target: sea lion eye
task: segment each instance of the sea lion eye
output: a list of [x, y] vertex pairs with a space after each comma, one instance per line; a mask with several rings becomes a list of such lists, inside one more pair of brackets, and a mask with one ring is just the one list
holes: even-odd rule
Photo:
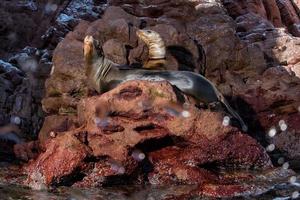
[[153, 31], [147, 30], [147, 33], [151, 33]]

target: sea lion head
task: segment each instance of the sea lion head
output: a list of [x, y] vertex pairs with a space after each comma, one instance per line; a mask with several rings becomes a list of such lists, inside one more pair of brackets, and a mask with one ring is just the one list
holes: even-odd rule
[[166, 51], [164, 42], [160, 35], [160, 34], [155, 31], [147, 29], [143, 29], [142, 31], [141, 29], [136, 31], [137, 36], [144, 42], [146, 43], [149, 49], [149, 58], [152, 59], [158, 59], [165, 58]]
[[83, 52], [85, 61], [91, 61], [95, 52], [93, 51], [95, 51], [94, 44], [94, 40], [93, 36], [87, 35], [84, 39]]
[[91, 62], [92, 60], [93, 59], [98, 57], [98, 53], [100, 52], [97, 52], [96, 47], [100, 46], [99, 45], [99, 41], [98, 41], [93, 38], [93, 36], [87, 35], [84, 39], [83, 52], [85, 61], [87, 62]]
[[142, 31], [141, 29], [136, 31], [137, 36], [141, 39], [148, 45], [149, 45], [154, 42], [161, 41], [162, 41], [162, 39], [160, 35], [160, 34], [155, 31], [147, 29], [143, 30]]

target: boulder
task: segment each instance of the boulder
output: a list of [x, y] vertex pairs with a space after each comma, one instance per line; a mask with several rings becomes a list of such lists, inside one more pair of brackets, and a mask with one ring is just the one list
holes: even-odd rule
[[102, 95], [83, 98], [78, 105], [78, 118], [79, 128], [70, 128], [62, 132], [58, 131], [46, 140], [43, 151], [37, 159], [30, 162], [26, 169], [28, 174], [27, 184], [36, 189], [57, 185], [73, 185], [79, 187], [92, 187], [115, 184], [149, 182], [153, 184], [214, 184], [226, 178], [215, 170], [220, 168], [231, 169], [271, 169], [272, 165], [269, 157], [264, 149], [252, 138], [230, 125], [223, 125], [223, 119], [226, 114], [221, 110], [214, 112], [196, 107], [192, 98], [187, 96], [165, 81], [158, 82], [142, 81], [129, 81]]

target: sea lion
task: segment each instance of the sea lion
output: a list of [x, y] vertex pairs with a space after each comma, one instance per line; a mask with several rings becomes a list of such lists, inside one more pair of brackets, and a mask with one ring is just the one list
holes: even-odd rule
[[143, 68], [148, 69], [167, 69], [165, 68], [166, 60], [166, 49], [165, 44], [159, 33], [156, 32], [152, 30], [142, 30], [140, 29], [136, 31], [137, 36], [146, 44], [149, 50], [148, 55], [148, 60], [143, 64]]
[[132, 69], [128, 69], [120, 70], [116, 64], [103, 56], [103, 54], [97, 54], [95, 46], [95, 41], [92, 36], [86, 36], [84, 40], [84, 57], [86, 65], [86, 74], [89, 82], [94, 89], [100, 93], [103, 93], [114, 88], [119, 84], [131, 80], [140, 80], [159, 81], [166, 80], [186, 94], [192, 96], [197, 100], [204, 103], [221, 102], [223, 103], [232, 116], [239, 120], [241, 126], [244, 131], [247, 131], [247, 127], [241, 117], [236, 113], [223, 96], [216, 88], [213, 83], [201, 75], [188, 71], [166, 71], [154, 70]]
[[[179, 65], [186, 67], [190, 67], [194, 68], [193, 60], [193, 56], [191, 52], [185, 48], [181, 46], [177, 45], [171, 45], [166, 47], [164, 42], [160, 34], [152, 30], [146, 29], [140, 29], [136, 31], [137, 36], [146, 44], [149, 50], [148, 60], [143, 64], [143, 68], [148, 69], [159, 69], [166, 70], [166, 52], [168, 51], [177, 61]], [[203, 47], [197, 40], [190, 37], [193, 41], [197, 48], [199, 57], [198, 56], [197, 62], [200, 64], [199, 69], [200, 74], [204, 76], [206, 69], [206, 54]]]

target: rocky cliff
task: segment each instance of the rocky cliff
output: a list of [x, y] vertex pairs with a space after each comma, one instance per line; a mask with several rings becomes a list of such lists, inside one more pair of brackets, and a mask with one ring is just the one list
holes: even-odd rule
[[[106, 5], [101, 1], [72, 1], [61, 2], [43, 2], [36, 4], [31, 0], [21, 5], [24, 12], [8, 2], [1, 2], [1, 9], [8, 25], [0, 29], [4, 46], [1, 53], [6, 62], [1, 62], [0, 75], [2, 96], [0, 100], [0, 125], [18, 122], [21, 129], [28, 135], [39, 132], [39, 140], [41, 148], [44, 152], [28, 166], [29, 176], [28, 183], [35, 188], [51, 185], [64, 185], [66, 180], [79, 186], [95, 186], [113, 182], [120, 171], [128, 177], [134, 177], [133, 181], [144, 180], [138, 176], [145, 173], [150, 183], [221, 183], [222, 175], [207, 170], [211, 164], [228, 167], [228, 160], [232, 160], [232, 165], [246, 167], [270, 167], [269, 158], [261, 146], [265, 146], [275, 165], [284, 160], [299, 161], [300, 157], [299, 141], [300, 133], [300, 29], [299, 8], [300, 4], [299, 0], [189, 0], [167, 1], [109, 0]], [[129, 65], [134, 68], [140, 68], [147, 58], [148, 50], [145, 44], [136, 37], [135, 30], [143, 28], [155, 30], [161, 35], [167, 47], [167, 69], [172, 70], [187, 70], [203, 74], [214, 83], [247, 123], [249, 127], [248, 135], [240, 132], [232, 126], [224, 127], [220, 125], [224, 119], [225, 112], [221, 110], [216, 113], [202, 108], [198, 110], [194, 106], [188, 110], [191, 115], [188, 119], [178, 115], [181, 111], [183, 104], [174, 97], [175, 93], [167, 83], [147, 83], [133, 82], [122, 85], [115, 90], [100, 96], [87, 87], [82, 51], [83, 39], [88, 34], [99, 40], [106, 57], [119, 64]], [[169, 100], [173, 98], [174, 104], [162, 106], [155, 101], [150, 103], [144, 99], [151, 97], [145, 91], [160, 87]], [[151, 172], [141, 173], [140, 163], [131, 156], [136, 150], [146, 157], [152, 168]], [[108, 117], [95, 123], [95, 119], [104, 111], [95, 109], [97, 104], [107, 108]], [[14, 146], [20, 156], [37, 145], [27, 145], [24, 151], [22, 144]], [[22, 27], [14, 26], [22, 16], [31, 21]], [[206, 185], [195, 193], [204, 194], [199, 191], [212, 191], [219, 187]], [[148, 145], [162, 140], [164, 146], [150, 150]], [[178, 128], [180, 122], [172, 124], [171, 119], [188, 120]], [[17, 54], [11, 53], [21, 49], [26, 45], [31, 45], [39, 48], [26, 48]], [[14, 38], [19, 38], [23, 33], [27, 36], [18, 43], [14, 42]], [[64, 166], [64, 159], [70, 159], [73, 165]], [[224, 178], [230, 187], [248, 191], [237, 186], [232, 186], [228, 179]], [[75, 174], [78, 179], [69, 181], [69, 177]], [[186, 152], [183, 147], [194, 153], [193, 157]], [[188, 165], [189, 161], [196, 163], [197, 167]], [[172, 163], [171, 171], [163, 171], [171, 166], [166, 163]], [[44, 114], [42, 110], [47, 114], [41, 129]], [[10, 16], [8, 10], [14, 10], [14, 15]], [[56, 174], [56, 166], [63, 166]], [[51, 154], [56, 161], [51, 165]], [[34, 34], [28, 29], [38, 29]], [[93, 179], [95, 174], [99, 175], [100, 179]], [[77, 174], [78, 170], [82, 170], [85, 174]], [[119, 99], [129, 104], [118, 103]], [[153, 99], [161, 99], [160, 94]], [[240, 154], [247, 155], [243, 160]], [[44, 89], [42, 85], [47, 77]], [[136, 105], [129, 111], [130, 105]], [[140, 110], [146, 105], [146, 111]], [[169, 111], [163, 110], [172, 107]]]
[[[43, 101], [43, 109], [50, 114], [71, 114], [76, 115], [76, 106], [81, 98], [88, 95], [85, 78], [82, 53], [82, 41], [84, 36], [88, 34], [92, 35], [102, 43], [104, 54], [116, 63], [128, 64], [138, 68], [147, 58], [147, 46], [136, 37], [135, 32], [138, 28], [150, 28], [160, 33], [167, 45], [167, 68], [171, 70], [187, 70], [199, 72], [205, 67], [205, 76], [214, 82], [222, 93], [226, 96], [247, 122], [253, 135], [265, 145], [273, 143], [290, 158], [299, 158], [299, 152], [297, 147], [288, 145], [291, 141], [283, 139], [279, 142], [276, 138], [268, 138], [267, 132], [273, 127], [277, 128], [279, 134], [277, 138], [288, 135], [299, 138], [299, 104], [300, 100], [299, 85], [299, 39], [287, 26], [287, 21], [281, 16], [286, 16], [280, 7], [284, 2], [292, 6], [286, 7], [294, 18], [298, 19], [296, 2], [284, 1], [209, 1], [182, 1], [174, 2], [161, 1], [138, 3], [138, 1], [131, 1], [125, 2], [111, 1], [102, 18], [91, 23], [83, 21], [61, 42], [55, 50], [53, 58], [54, 66], [54, 73], [46, 82], [46, 95]], [[278, 121], [284, 122], [289, 126], [282, 133]], [[277, 16], [274, 10], [278, 11]], [[45, 126], [50, 126], [46, 122]]]

